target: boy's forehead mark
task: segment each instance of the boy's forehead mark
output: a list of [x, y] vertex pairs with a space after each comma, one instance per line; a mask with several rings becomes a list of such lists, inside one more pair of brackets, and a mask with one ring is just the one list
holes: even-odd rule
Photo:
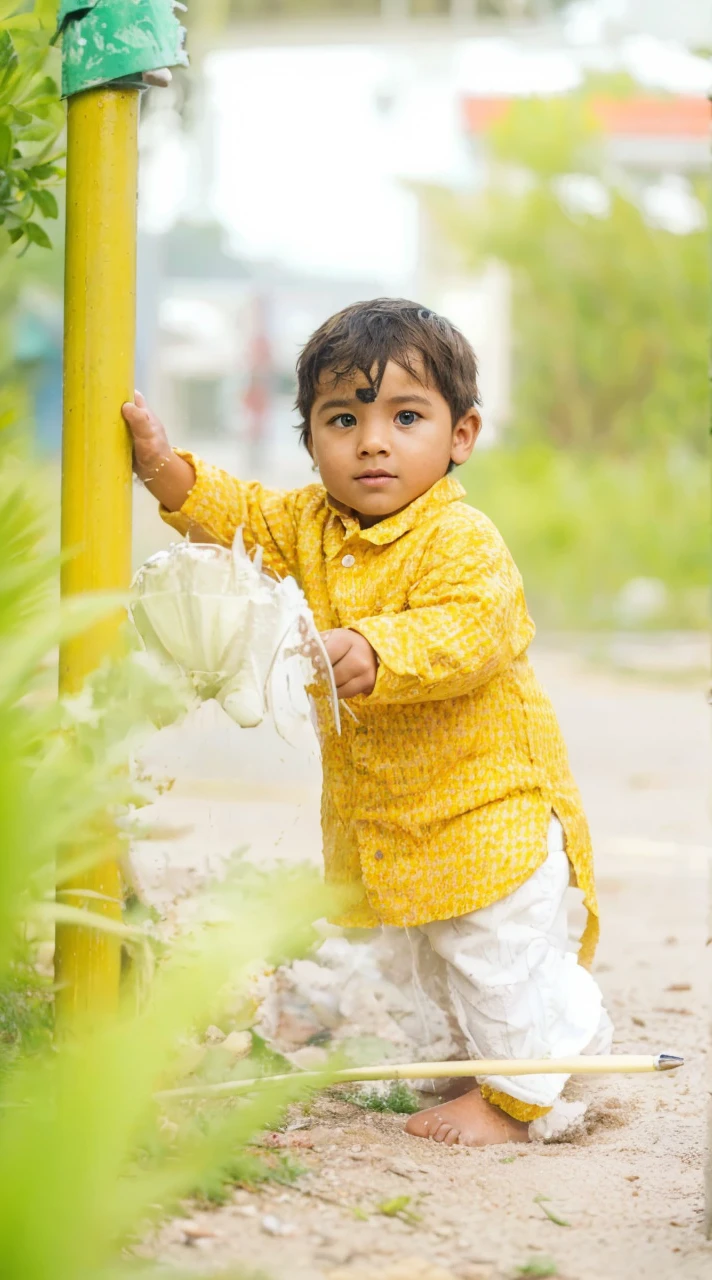
[[[368, 394], [373, 389], [367, 388], [357, 388], [354, 397], [348, 398], [331, 398], [316, 406], [318, 413], [324, 413], [336, 408], [343, 409], [350, 409], [354, 406], [356, 397], [363, 403], [372, 403], [378, 398], [376, 393]], [[401, 394], [386, 398], [386, 403], [392, 406], [400, 404], [418, 404], [428, 408], [433, 403], [426, 395], [413, 394]]]

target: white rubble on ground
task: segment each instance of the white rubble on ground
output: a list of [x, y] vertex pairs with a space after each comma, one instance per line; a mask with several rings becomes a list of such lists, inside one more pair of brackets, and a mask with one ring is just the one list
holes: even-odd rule
[[[384, 951], [382, 934], [374, 933], [373, 941], [350, 941], [346, 936], [331, 936], [323, 942], [309, 959], [298, 960], [278, 970], [271, 979], [261, 1007], [258, 1029], [265, 1038], [301, 1066], [306, 1064], [305, 1046], [328, 1043], [333, 1049], [342, 1046], [347, 1052], [349, 1042], [371, 1039], [382, 1042], [379, 1056], [392, 1045], [392, 1056], [401, 1058], [417, 1051], [423, 1040], [421, 1021], [412, 992], [409, 973], [396, 983], [385, 976], [382, 965]], [[447, 1028], [431, 1030], [431, 1051], [439, 1057], [451, 1049]]]
[[[348, 1057], [348, 1042], [359, 1042], [362, 1053], [365, 1041], [382, 1042], [371, 1046], [377, 1057], [387, 1056], [392, 1045], [392, 1057], [423, 1056], [423, 1022], [411, 986], [409, 970], [402, 957], [392, 955], [387, 935], [375, 930], [371, 940], [352, 940], [332, 926], [325, 926], [326, 939], [307, 957], [255, 978], [255, 995], [259, 1008], [256, 1030], [273, 1047], [301, 1067], [316, 1066], [325, 1055], [323, 1046], [342, 1047]], [[150, 928], [162, 941], [169, 941], [203, 922], [216, 922], [223, 918], [219, 889], [211, 890], [227, 873], [231, 860], [211, 858], [206, 850], [191, 849], [192, 841], [177, 843], [171, 857], [158, 849], [152, 839], [134, 840], [126, 861], [125, 872], [138, 899], [160, 917]], [[440, 1026], [429, 1021], [428, 1057], [443, 1058], [454, 1052], [445, 1017]]]

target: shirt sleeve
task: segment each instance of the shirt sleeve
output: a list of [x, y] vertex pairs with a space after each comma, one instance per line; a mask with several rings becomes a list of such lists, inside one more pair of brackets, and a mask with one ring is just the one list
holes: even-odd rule
[[352, 628], [369, 640], [379, 659], [376, 685], [365, 702], [400, 703], [439, 700], [466, 695], [497, 676], [526, 649], [534, 634], [534, 626], [528, 614], [520, 575], [498, 534], [485, 547], [452, 549], [446, 561], [443, 557], [410, 589], [406, 610], [393, 616], [379, 615], [352, 623]]
[[238, 528], [242, 527], [245, 546], [249, 550], [256, 546], [264, 548], [264, 568], [280, 577], [296, 574], [297, 543], [296, 520], [296, 503], [300, 491], [280, 491], [266, 489], [257, 482], [244, 482], [224, 471], [203, 461], [186, 451], [176, 450], [177, 454], [187, 460], [195, 469], [196, 481], [180, 511], [172, 512], [161, 506], [160, 515], [165, 522], [182, 534], [191, 534], [197, 542], [204, 534], [211, 541], [230, 547]]

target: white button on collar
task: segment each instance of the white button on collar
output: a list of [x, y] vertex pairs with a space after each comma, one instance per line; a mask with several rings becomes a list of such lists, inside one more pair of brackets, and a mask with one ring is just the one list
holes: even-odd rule
[[351, 554], [346, 554], [342, 560], [342, 566], [347, 568], [352, 567], [355, 563], [355, 557]]

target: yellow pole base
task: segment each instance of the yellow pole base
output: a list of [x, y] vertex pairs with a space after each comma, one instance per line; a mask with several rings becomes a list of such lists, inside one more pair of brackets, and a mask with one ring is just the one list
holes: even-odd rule
[[[68, 113], [62, 493], [62, 595], [128, 589], [131, 575], [131, 450], [119, 407], [133, 395], [134, 383], [138, 90], [108, 86], [77, 94], [69, 100]], [[64, 925], [57, 928], [55, 972], [58, 986], [56, 1008], [59, 1021], [77, 1015], [108, 1013], [117, 1007], [120, 975], [120, 943], [89, 929]], [[116, 649], [123, 615], [120, 611], [62, 646], [60, 657], [60, 692], [78, 692], [86, 676]], [[98, 892], [111, 901], [87, 898], [86, 906], [119, 920], [121, 884], [116, 857], [118, 837], [111, 830], [106, 836], [107, 861], [61, 888]], [[82, 898], [75, 893], [59, 900], [81, 906]]]

